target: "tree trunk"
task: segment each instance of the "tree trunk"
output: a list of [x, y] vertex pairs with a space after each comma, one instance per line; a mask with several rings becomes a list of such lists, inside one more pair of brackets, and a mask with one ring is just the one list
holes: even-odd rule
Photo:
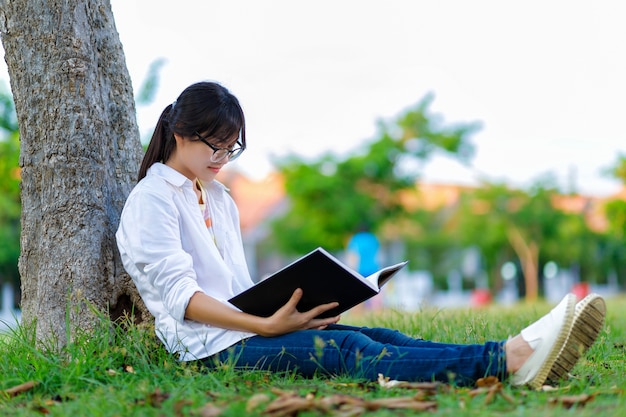
[[533, 240], [527, 244], [519, 231], [516, 227], [509, 227], [508, 234], [509, 241], [520, 260], [524, 279], [526, 295], [525, 297], [527, 301], [535, 301], [538, 297], [538, 277], [539, 271], [538, 267], [539, 257], [539, 247]]
[[74, 328], [89, 329], [96, 318], [94, 311], [107, 311], [115, 319], [136, 304], [139, 312], [146, 311], [121, 264], [114, 237], [123, 203], [135, 180], [141, 156], [141, 150], [131, 83], [109, 0], [0, 0], [0, 29], [20, 128], [21, 148], [20, 161], [22, 180], [22, 228], [19, 267], [22, 283], [22, 316], [24, 326], [35, 322], [37, 339], [64, 345], [73, 335]]

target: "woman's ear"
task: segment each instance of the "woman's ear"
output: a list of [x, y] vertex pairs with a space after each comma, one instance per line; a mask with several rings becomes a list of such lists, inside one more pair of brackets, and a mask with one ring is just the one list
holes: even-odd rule
[[184, 141], [184, 137], [176, 133], [173, 134], [173, 135], [176, 142], [177, 146], [183, 141]]

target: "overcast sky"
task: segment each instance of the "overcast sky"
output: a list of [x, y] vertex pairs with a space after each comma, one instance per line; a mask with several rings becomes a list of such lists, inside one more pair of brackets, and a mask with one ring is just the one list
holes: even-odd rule
[[600, 171], [614, 163], [619, 153], [626, 151], [626, 1], [596, 1], [411, 0], [222, 1], [162, 0], [143, 1], [111, 0], [134, 89], [139, 87], [151, 63], [161, 57], [167, 59], [155, 104], [138, 110], [141, 133], [150, 132], [160, 112], [190, 83], [210, 79], [224, 84], [239, 98], [247, 115], [249, 148], [235, 164], [238, 169], [259, 178], [271, 171], [270, 156], [293, 152], [303, 156], [316, 156], [331, 149], [343, 155], [375, 136], [377, 119], [390, 120], [431, 92], [435, 98], [431, 109], [450, 123], [479, 121], [483, 128], [471, 137], [477, 150], [470, 169], [441, 157], [426, 166], [426, 180], [470, 184], [483, 177], [523, 186], [546, 172], [552, 172], [565, 189], [574, 181], [579, 192], [604, 196], [615, 192], [620, 185]]

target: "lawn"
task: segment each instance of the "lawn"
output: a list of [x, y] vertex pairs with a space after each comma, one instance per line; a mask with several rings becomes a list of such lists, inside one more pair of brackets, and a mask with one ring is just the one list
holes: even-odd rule
[[[507, 383], [489, 380], [481, 381], [481, 386], [464, 388], [440, 384], [400, 384], [360, 381], [343, 377], [303, 379], [293, 375], [277, 375], [260, 372], [237, 372], [224, 365], [221, 369], [208, 373], [194, 366], [178, 363], [163, 350], [150, 329], [125, 323], [114, 325], [103, 319], [98, 329], [76, 334], [73, 342], [61, 354], [34, 347], [32, 332], [24, 328], [0, 337], [0, 415], [5, 416], [241, 416], [316, 416], [323, 415], [346, 416], [395, 416], [399, 415], [474, 416], [626, 416], [626, 369], [624, 362], [626, 347], [626, 298], [607, 299], [607, 323], [596, 343], [574, 369], [572, 378], [556, 387], [539, 391], [511, 387]], [[479, 343], [489, 340], [505, 339], [549, 310], [551, 306], [544, 302], [532, 305], [521, 304], [514, 307], [493, 306], [481, 309], [426, 309], [413, 313], [389, 311], [382, 314], [353, 317], [345, 315], [343, 323], [392, 327], [412, 335], [432, 340], [459, 343]]]

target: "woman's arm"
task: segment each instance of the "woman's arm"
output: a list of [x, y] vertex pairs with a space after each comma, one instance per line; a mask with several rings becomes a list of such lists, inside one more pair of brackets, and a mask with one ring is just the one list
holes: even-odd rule
[[285, 334], [298, 330], [311, 329], [322, 329], [329, 325], [339, 321], [339, 316], [321, 319], [315, 319], [318, 315], [337, 306], [336, 302], [320, 305], [306, 312], [300, 312], [295, 308], [302, 296], [302, 290], [297, 288], [287, 303], [270, 317], [260, 317], [238, 311], [201, 292], [197, 292], [191, 297], [185, 312], [185, 318], [223, 328], [250, 332], [269, 337]]

